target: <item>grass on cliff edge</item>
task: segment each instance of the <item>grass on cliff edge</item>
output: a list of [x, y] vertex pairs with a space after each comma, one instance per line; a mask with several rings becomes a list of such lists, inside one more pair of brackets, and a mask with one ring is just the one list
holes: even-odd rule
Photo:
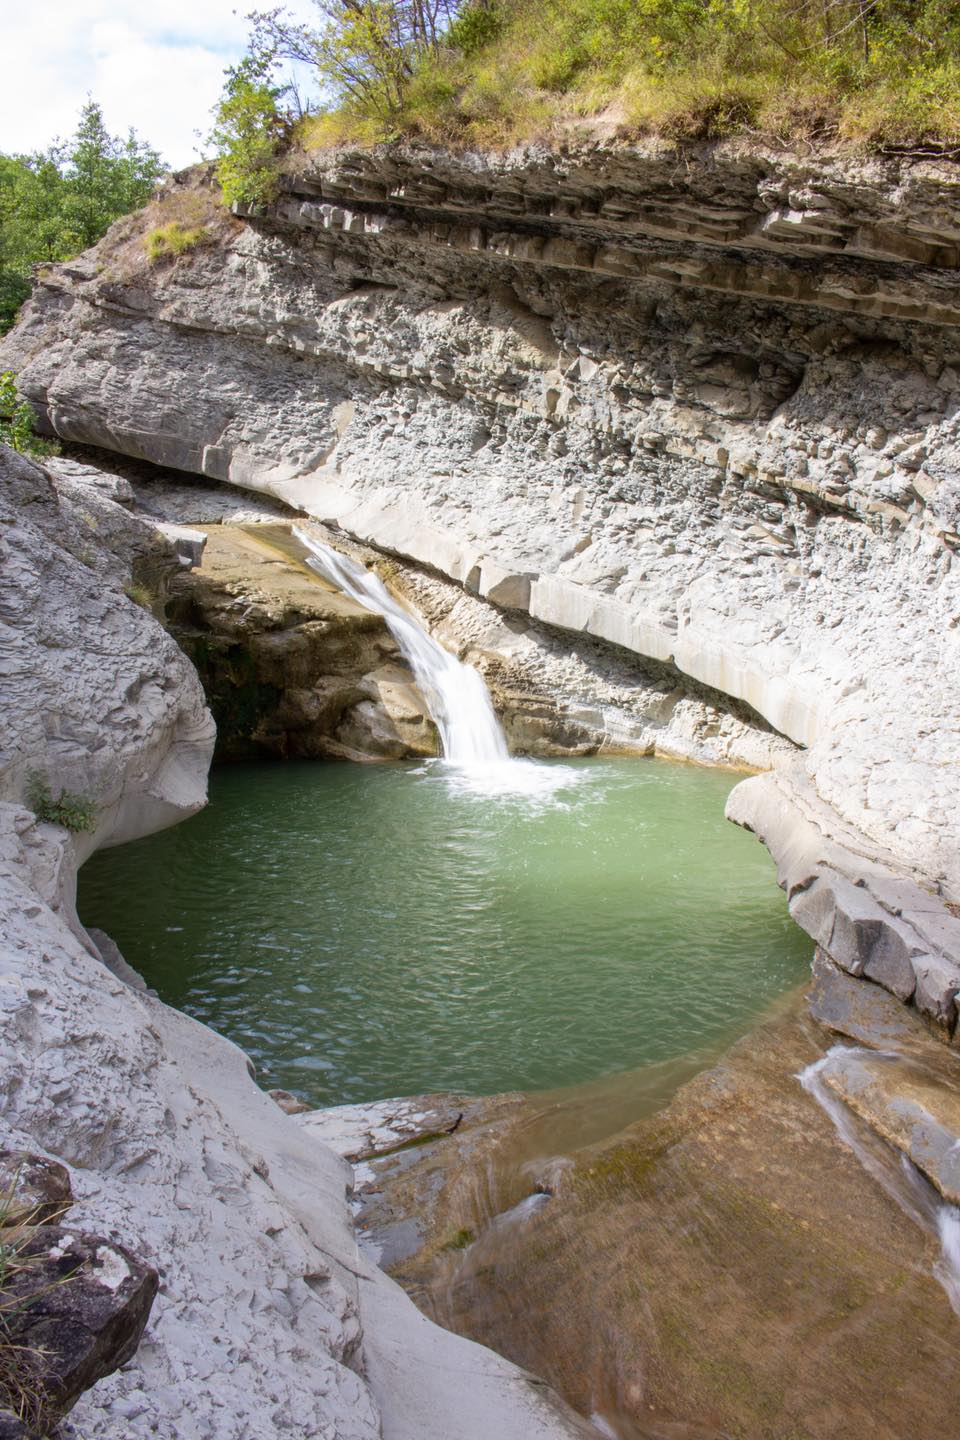
[[804, 142], [844, 144], [859, 150], [960, 156], [960, 7], [951, 0], [470, 0], [441, 41], [414, 59], [400, 102], [384, 103], [374, 83], [359, 100], [344, 93], [328, 112], [308, 117], [297, 126], [296, 149], [308, 152], [343, 143], [369, 143], [407, 136], [448, 144], [498, 146], [550, 134], [577, 121], [602, 117], [621, 136], [658, 135], [676, 141], [711, 140], [741, 134], [788, 145]]

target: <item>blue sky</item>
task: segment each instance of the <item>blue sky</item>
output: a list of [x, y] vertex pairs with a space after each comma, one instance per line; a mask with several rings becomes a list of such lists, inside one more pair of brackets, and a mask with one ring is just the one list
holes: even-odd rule
[[[3, 26], [4, 49], [8, 59], [0, 92], [0, 152], [15, 153], [45, 148], [55, 138], [72, 134], [80, 109], [89, 93], [101, 104], [109, 131], [124, 134], [131, 125], [176, 168], [198, 159], [196, 131], [208, 132], [211, 110], [222, 87], [224, 68], [243, 54], [248, 27], [243, 17], [249, 5], [231, 0], [60, 0], [7, 0]], [[308, 0], [297, 0], [289, 7], [304, 19], [314, 14]]]

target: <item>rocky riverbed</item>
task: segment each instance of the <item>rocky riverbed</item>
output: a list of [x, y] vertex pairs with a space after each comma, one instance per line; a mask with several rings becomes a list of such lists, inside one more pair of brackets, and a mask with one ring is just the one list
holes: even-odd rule
[[[812, 994], [793, 996], [713, 1067], [669, 1096], [682, 1077], [670, 1067], [651, 1067], [592, 1088], [548, 1097], [503, 1096], [484, 1101], [449, 1095], [305, 1114], [299, 1123], [355, 1160], [357, 1220], [364, 1243], [434, 1317], [544, 1375], [583, 1413], [599, 1417], [620, 1440], [785, 1440], [852, 1440], [866, 1431], [887, 1440], [949, 1433], [958, 1401], [956, 1278], [945, 1268], [933, 1205], [922, 1209], [922, 1185], [905, 1183], [899, 1154], [912, 1156], [948, 1200], [955, 1199], [955, 1180], [942, 1133], [954, 1134], [960, 1087], [956, 1059], [885, 991], [848, 978], [821, 958]], [[831, 1091], [859, 1116], [851, 1145], [797, 1078], [820, 1061]], [[910, 1365], [902, 1364], [904, 1336], [910, 1335]]]

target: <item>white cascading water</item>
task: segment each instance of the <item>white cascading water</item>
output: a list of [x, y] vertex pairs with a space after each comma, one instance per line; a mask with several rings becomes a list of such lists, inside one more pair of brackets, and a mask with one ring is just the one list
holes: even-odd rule
[[574, 772], [561, 767], [549, 767], [511, 758], [485, 684], [479, 673], [445, 650], [389, 592], [377, 575], [352, 559], [336, 551], [297, 526], [292, 533], [308, 552], [306, 564], [365, 608], [383, 616], [415, 676], [439, 733], [442, 758], [465, 774], [469, 787], [487, 792], [547, 794], [571, 782]]
[[[803, 1087], [820, 1105], [832, 1121], [842, 1143], [851, 1150], [863, 1166], [916, 1224], [939, 1239], [942, 1253], [932, 1272], [944, 1289], [955, 1312], [960, 1316], [960, 1209], [946, 1202], [909, 1159], [901, 1154], [898, 1166], [882, 1141], [877, 1141], [876, 1154], [858, 1133], [854, 1117], [840, 1098], [833, 1094], [824, 1081], [824, 1073], [836, 1059], [864, 1056], [875, 1060], [884, 1053], [837, 1044], [820, 1060], [806, 1067], [797, 1077]], [[883, 1058], [899, 1059], [895, 1054]]]

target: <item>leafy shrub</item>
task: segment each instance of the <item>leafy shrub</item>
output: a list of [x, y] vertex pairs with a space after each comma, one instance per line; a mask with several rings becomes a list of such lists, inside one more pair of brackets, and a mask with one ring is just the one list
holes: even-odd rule
[[53, 797], [48, 780], [38, 774], [30, 776], [27, 792], [28, 803], [39, 821], [56, 824], [76, 833], [93, 830], [96, 822], [97, 807], [92, 797], [62, 789], [57, 798]]
[[19, 398], [16, 385], [16, 378], [13, 372], [7, 371], [0, 374], [0, 441], [22, 454], [38, 457], [59, 453], [59, 447], [56, 442], [42, 439], [35, 435], [35, 419], [33, 410], [28, 402]]
[[284, 89], [271, 83], [272, 58], [249, 56], [228, 70], [224, 91], [214, 113], [214, 127], [209, 138], [219, 153], [216, 170], [224, 201], [228, 205], [264, 207], [276, 197], [279, 179], [279, 160], [290, 134], [290, 120], [279, 108]]
[[46, 151], [27, 155], [0, 155], [0, 334], [13, 324], [19, 305], [29, 296], [32, 267], [38, 263], [65, 261], [99, 240], [114, 221], [145, 203], [166, 168], [157, 152], [131, 132], [124, 138], [109, 135], [101, 109], [93, 99], [88, 99], [81, 111], [76, 132], [69, 141], [55, 141]]
[[451, 23], [444, 38], [445, 45], [459, 51], [466, 56], [473, 55], [498, 38], [504, 29], [505, 17], [499, 5], [487, 3], [472, 3], [467, 5]]
[[[413, 0], [317, 0], [327, 23], [320, 32], [255, 16], [254, 47], [270, 41], [276, 54], [311, 64], [336, 101], [336, 111], [298, 137], [305, 148], [354, 138], [363, 143], [365, 122], [377, 140], [414, 132], [442, 142], [501, 144], [542, 131], [555, 122], [609, 110], [625, 132], [657, 133], [678, 141], [709, 140], [744, 132], [787, 142], [793, 139], [836, 139], [868, 148], [923, 154], [960, 154], [960, 6], [953, 0], [472, 0], [444, 3], [450, 22], [435, 40], [418, 48], [409, 44], [409, 16], [419, 11]], [[377, 46], [364, 48], [347, 17], [362, 11], [379, 25]]]

